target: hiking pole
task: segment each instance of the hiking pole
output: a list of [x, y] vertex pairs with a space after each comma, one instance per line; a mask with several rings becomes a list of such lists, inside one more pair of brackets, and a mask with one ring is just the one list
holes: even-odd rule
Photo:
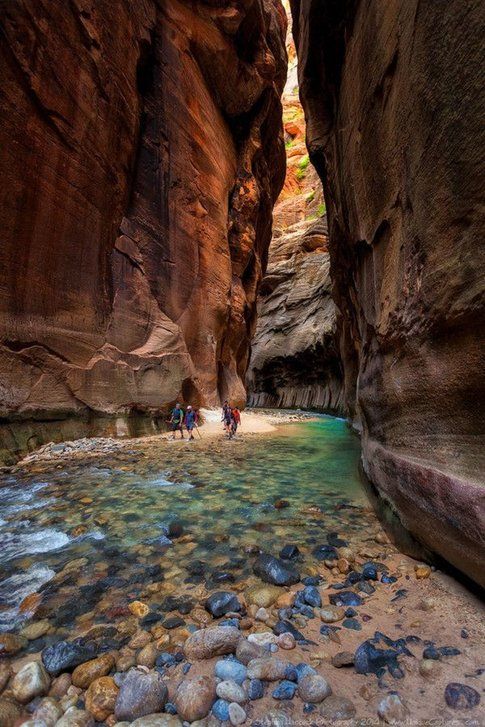
[[196, 423], [195, 425], [196, 429], [198, 433], [200, 439], [202, 439], [199, 429], [198, 425]]

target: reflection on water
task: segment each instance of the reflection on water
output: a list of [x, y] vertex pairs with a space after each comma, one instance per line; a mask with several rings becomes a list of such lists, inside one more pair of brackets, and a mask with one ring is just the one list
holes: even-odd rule
[[[251, 573], [251, 546], [259, 545], [276, 555], [285, 543], [295, 543], [304, 553], [324, 541], [329, 531], [350, 533], [363, 528], [362, 507], [365, 503], [358, 476], [358, 443], [343, 421], [324, 416], [317, 421], [284, 426], [277, 434], [214, 443], [209, 452], [196, 444], [179, 443], [141, 446], [82, 462], [40, 463], [30, 470], [0, 479], [0, 631], [19, 626], [28, 615], [18, 610], [27, 594], [40, 590], [43, 602], [35, 617], [50, 617], [56, 626], [72, 626], [84, 612], [95, 612], [94, 618], [108, 618], [111, 607], [123, 608], [150, 583], [163, 582], [169, 590], [189, 590], [202, 583], [210, 587], [246, 579]], [[182, 524], [184, 536], [172, 538], [170, 525]], [[281, 498], [290, 504], [280, 509], [273, 506]]]

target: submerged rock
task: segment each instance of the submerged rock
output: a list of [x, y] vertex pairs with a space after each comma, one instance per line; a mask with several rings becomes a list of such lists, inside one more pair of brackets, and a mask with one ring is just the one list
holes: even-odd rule
[[52, 675], [56, 675], [63, 671], [69, 671], [80, 664], [92, 659], [96, 656], [96, 647], [91, 644], [83, 644], [79, 642], [74, 642], [60, 641], [53, 645], [46, 647], [42, 652], [42, 661], [47, 671]]
[[278, 586], [291, 585], [298, 583], [300, 579], [300, 574], [287, 563], [269, 554], [262, 554], [257, 559], [253, 567], [254, 573], [264, 581]]
[[205, 605], [206, 610], [215, 618], [218, 618], [230, 612], [238, 612], [242, 610], [241, 603], [235, 594], [231, 592], [220, 591], [213, 594], [206, 600]]
[[99, 722], [103, 722], [108, 716], [114, 712], [119, 690], [113, 679], [107, 676], [103, 676], [93, 681], [90, 685], [85, 696], [86, 708], [94, 717]]

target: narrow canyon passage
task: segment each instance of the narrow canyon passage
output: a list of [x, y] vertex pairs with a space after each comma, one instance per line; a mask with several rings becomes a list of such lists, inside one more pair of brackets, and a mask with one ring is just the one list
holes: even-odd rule
[[[0, 727], [213, 727], [244, 724], [260, 727], [348, 724], [480, 724], [483, 719], [484, 610], [477, 589], [485, 584], [483, 307], [483, 234], [485, 17], [477, 0], [424, 3], [419, 0], [303, 0], [205, 1], [167, 0], [28, 3], [5, 3], [0, 17], [0, 442]], [[194, 441], [184, 441], [173, 421], [176, 402], [200, 410]], [[242, 427], [222, 431], [220, 406], [226, 400], [242, 409]]]

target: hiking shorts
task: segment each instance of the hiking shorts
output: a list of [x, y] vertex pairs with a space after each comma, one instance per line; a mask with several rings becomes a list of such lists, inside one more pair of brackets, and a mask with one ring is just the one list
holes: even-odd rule
[[174, 431], [181, 430], [182, 430], [182, 426], [181, 422], [172, 422], [171, 429], [171, 431], [176, 432]]

